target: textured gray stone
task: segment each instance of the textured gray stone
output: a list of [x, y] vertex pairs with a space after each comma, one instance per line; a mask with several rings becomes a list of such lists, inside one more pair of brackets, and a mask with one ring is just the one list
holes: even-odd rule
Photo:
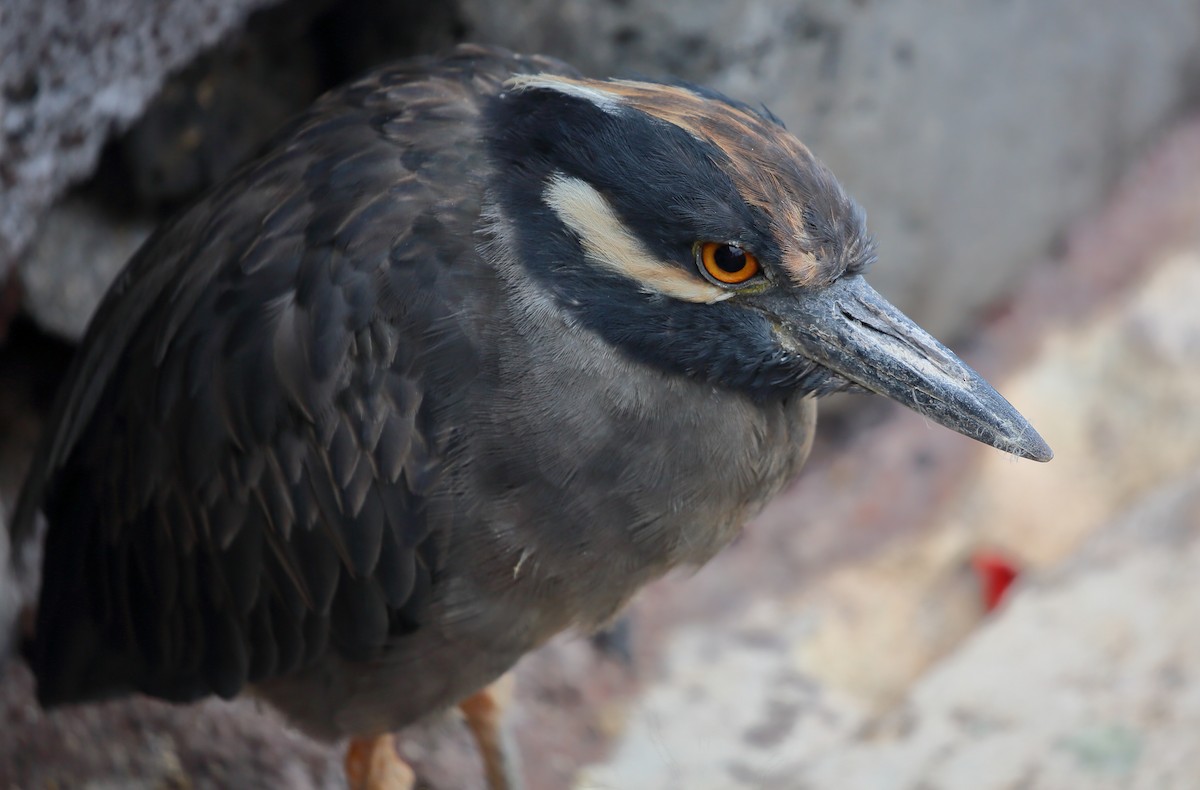
[[106, 214], [91, 202], [70, 197], [52, 208], [44, 217], [41, 228], [27, 254], [22, 257], [19, 267], [24, 291], [24, 307], [37, 321], [42, 328], [67, 339], [78, 339], [83, 333], [102, 296], [133, 253], [152, 230], [149, 221], [128, 219], [118, 220]]
[[711, 85], [743, 100], [765, 102], [826, 161], [866, 208], [881, 246], [882, 264], [871, 274], [876, 286], [938, 335], [955, 335], [973, 326], [981, 308], [1002, 300], [1022, 273], [1047, 258], [1067, 223], [1097, 205], [1117, 173], [1195, 91], [1189, 83], [1200, 47], [1200, 4], [1194, 0], [1016, 0], [982, 3], [971, 0], [859, 0], [759, 0], [747, 4], [716, 0], [529, 0], [518, 4], [460, 0], [472, 37], [561, 56], [598, 75], [619, 71], [676, 76]]
[[[225, 175], [260, 148], [269, 135], [323, 91], [381, 62], [450, 46], [459, 30], [453, 5], [420, 3], [409, 0], [387, 4], [339, 3], [334, 0], [294, 0], [247, 16], [245, 25], [237, 24], [243, 12], [264, 1], [229, 0], [217, 20], [237, 30], [193, 59], [180, 52], [187, 65], [166, 75], [167, 61], [143, 64], [147, 74], [162, 71], [151, 82], [154, 97], [146, 104], [142, 85], [121, 91], [121, 121], [137, 120], [108, 147], [95, 176], [65, 204], [48, 209], [27, 255], [18, 256], [22, 283], [29, 296], [24, 307], [42, 326], [69, 339], [77, 339], [102, 294], [144, 231]], [[20, 220], [7, 247], [0, 247], [0, 274], [10, 257], [2, 252], [25, 245], [27, 221], [39, 214], [42, 201], [61, 190], [63, 179], [35, 179], [7, 211]], [[110, 34], [138, 50], [142, 29], [133, 24], [111, 27]], [[89, 158], [107, 133], [127, 123], [102, 125], [87, 141]], [[162, 20], [168, 30], [154, 35], [173, 40], [173, 25], [191, 25], [191, 16], [184, 14]], [[26, 113], [41, 118], [28, 88], [9, 92], [29, 104]], [[23, 150], [0, 148], [0, 172], [6, 156], [24, 157]], [[23, 34], [31, 41], [46, 33], [45, 26]], [[76, 169], [84, 176], [93, 169], [90, 158]], [[46, 161], [55, 166], [72, 164], [58, 162], [52, 150]], [[135, 4], [124, 3], [124, 9], [139, 12]]]
[[68, 185], [87, 176], [95, 165], [99, 150], [110, 134], [135, 120], [168, 74], [243, 20], [247, 13], [267, 0], [6, 0], [0, 4], [0, 195], [0, 272], [6, 271], [33, 236], [39, 218]]

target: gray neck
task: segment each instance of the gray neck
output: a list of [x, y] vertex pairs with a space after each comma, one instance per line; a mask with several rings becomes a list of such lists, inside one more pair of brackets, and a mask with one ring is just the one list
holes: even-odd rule
[[564, 594], [580, 585], [615, 591], [610, 603], [617, 606], [639, 585], [679, 564], [699, 564], [710, 558], [797, 473], [809, 449], [816, 404], [801, 397], [768, 404], [635, 363], [571, 320], [557, 303], [522, 272], [509, 254], [502, 225], [484, 252], [493, 261], [498, 278], [497, 299], [483, 309], [505, 313], [479, 324], [487, 364], [476, 384], [483, 390], [465, 401], [492, 404], [487, 414], [464, 415], [472, 426], [463, 439], [471, 445], [468, 457], [488, 459], [476, 468], [461, 470], [473, 478], [466, 489], [484, 493], [476, 508], [480, 538], [491, 543], [490, 552], [509, 573], [529, 574], [541, 584], [562, 585]]

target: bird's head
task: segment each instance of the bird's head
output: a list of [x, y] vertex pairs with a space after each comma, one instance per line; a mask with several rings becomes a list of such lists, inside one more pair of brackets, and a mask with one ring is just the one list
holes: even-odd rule
[[538, 75], [513, 78], [488, 111], [489, 153], [497, 174], [492, 187], [520, 263], [572, 318], [639, 362], [761, 398], [827, 393], [858, 387], [887, 396], [960, 433], [1018, 455], [1044, 461], [1053, 454], [1027, 421], [974, 371], [875, 292], [861, 276], [876, 257], [862, 210], [846, 195], [833, 175], [774, 117], [700, 88], [631, 81], [604, 81]]

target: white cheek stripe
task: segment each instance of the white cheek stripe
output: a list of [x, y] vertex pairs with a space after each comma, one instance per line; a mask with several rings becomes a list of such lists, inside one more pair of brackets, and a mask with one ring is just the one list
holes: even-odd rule
[[674, 266], [656, 259], [622, 223], [606, 199], [588, 183], [580, 179], [555, 174], [548, 181], [544, 194], [545, 201], [565, 225], [578, 235], [589, 261], [614, 271], [634, 281], [645, 291], [695, 303], [713, 303], [729, 298], [733, 293], [693, 276]]

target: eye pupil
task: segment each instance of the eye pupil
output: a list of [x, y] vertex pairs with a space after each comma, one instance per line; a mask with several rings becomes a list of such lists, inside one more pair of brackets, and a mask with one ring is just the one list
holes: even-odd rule
[[747, 282], [759, 272], [759, 265], [756, 256], [733, 243], [706, 242], [696, 246], [698, 263], [709, 278], [726, 285], [739, 285]]
[[714, 263], [722, 270], [729, 273], [739, 273], [746, 265], [746, 256], [744, 251], [731, 245], [719, 245], [714, 252]]

